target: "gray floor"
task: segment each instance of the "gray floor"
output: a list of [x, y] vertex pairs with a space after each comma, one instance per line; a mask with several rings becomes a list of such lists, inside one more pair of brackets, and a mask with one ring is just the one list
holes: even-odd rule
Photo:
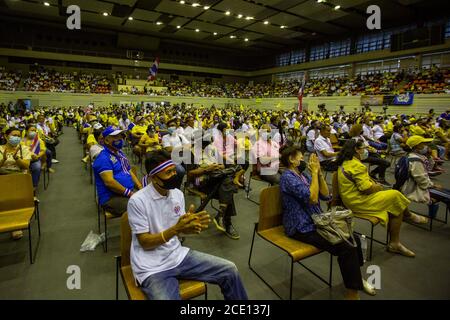
[[[110, 237], [108, 253], [104, 253], [100, 245], [95, 251], [83, 253], [78, 250], [91, 229], [97, 233], [97, 217], [92, 186], [89, 182], [89, 174], [80, 161], [82, 150], [74, 129], [65, 127], [65, 134], [61, 136], [61, 143], [58, 147], [58, 158], [61, 162], [53, 167], [58, 171], [52, 177], [48, 190], [44, 191], [41, 184], [39, 191], [42, 235], [35, 264], [29, 265], [27, 236], [18, 241], [9, 240], [9, 234], [0, 234], [0, 299], [115, 299], [115, 269], [114, 256], [119, 253], [119, 220], [113, 221], [109, 224]], [[432, 233], [407, 224], [402, 227], [402, 239], [418, 256], [413, 259], [387, 253], [381, 245], [374, 245], [374, 259], [361, 269], [365, 277], [367, 265], [378, 265], [381, 270], [381, 288], [375, 298], [362, 294], [361, 299], [450, 299], [450, 226], [436, 223]], [[199, 236], [189, 236], [184, 245], [229, 259], [237, 264], [250, 299], [279, 299], [248, 267], [247, 263], [254, 223], [258, 218], [259, 206], [246, 199], [242, 190], [236, 196], [238, 211], [235, 223], [241, 235], [241, 240], [233, 240], [220, 233], [213, 227]], [[290, 261], [285, 254], [257, 237], [255, 244], [253, 264], [283, 297], [288, 297]], [[300, 266], [295, 266], [294, 287], [294, 299], [343, 299], [342, 280], [337, 263], [334, 258], [333, 285], [330, 289]], [[307, 260], [306, 264], [322, 275], [327, 276], [330, 255], [325, 253]], [[69, 276], [66, 271], [72, 264], [81, 268], [81, 290], [68, 290], [66, 283]], [[219, 287], [209, 285], [209, 299], [222, 299]], [[257, 200], [259, 192], [265, 185], [254, 181], [251, 197]], [[450, 188], [447, 173], [435, 180]], [[376, 227], [376, 236], [382, 240], [385, 236], [385, 229]], [[427, 209], [424, 205], [412, 205], [413, 209], [423, 212]], [[357, 222], [356, 229], [368, 233], [367, 227]], [[185, 203], [198, 203], [198, 199], [188, 196]], [[126, 299], [126, 294], [120, 284], [120, 299]], [[439, 215], [443, 217], [445, 210], [441, 208]], [[450, 171], [450, 166], [446, 163], [445, 168]], [[392, 174], [387, 178], [392, 179]]]

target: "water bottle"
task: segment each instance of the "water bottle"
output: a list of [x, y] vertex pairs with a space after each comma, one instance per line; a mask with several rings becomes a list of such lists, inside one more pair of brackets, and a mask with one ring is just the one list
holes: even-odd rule
[[361, 249], [362, 249], [364, 264], [367, 260], [367, 240], [365, 235], [363, 234], [360, 239], [361, 243]]

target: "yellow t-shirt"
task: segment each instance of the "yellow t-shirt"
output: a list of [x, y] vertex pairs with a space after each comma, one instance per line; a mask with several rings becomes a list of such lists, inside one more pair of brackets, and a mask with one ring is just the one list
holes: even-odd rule
[[142, 125], [136, 125], [132, 128], [131, 133], [134, 135], [143, 135], [145, 134], [147, 130], [147, 126], [144, 125], [140, 126]]
[[98, 143], [93, 134], [89, 134], [87, 140], [86, 139], [86, 144], [90, 145], [94, 145]]
[[158, 145], [148, 146], [146, 150], [146, 152], [149, 152], [154, 150], [158, 150], [162, 148], [161, 144], [159, 143], [159, 139], [158, 134], [155, 133], [151, 138], [146, 132], [141, 138], [139, 142], [139, 144], [146, 145], [155, 144], [153, 143], [158, 143]]

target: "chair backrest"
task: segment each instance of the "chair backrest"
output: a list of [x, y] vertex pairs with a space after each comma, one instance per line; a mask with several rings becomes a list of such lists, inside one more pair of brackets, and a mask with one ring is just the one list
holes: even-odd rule
[[278, 185], [277, 186], [273, 186], [263, 189], [260, 194], [260, 211], [259, 216], [258, 231], [262, 231], [271, 228], [276, 227], [282, 224], [282, 215], [281, 198], [280, 189]]
[[121, 238], [120, 242], [121, 248], [121, 266], [125, 266], [130, 265], [130, 250], [132, 238], [131, 229], [129, 225], [128, 214], [124, 213], [121, 218]]
[[6, 211], [27, 208], [34, 208], [34, 200], [32, 179], [30, 174], [20, 174], [16, 174], [0, 175], [0, 211]]

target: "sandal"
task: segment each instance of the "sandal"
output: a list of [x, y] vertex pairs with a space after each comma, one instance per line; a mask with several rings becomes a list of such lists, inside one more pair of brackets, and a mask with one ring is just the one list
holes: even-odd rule
[[396, 253], [407, 257], [411, 257], [411, 258], [415, 257], [415, 253], [408, 249], [402, 245], [401, 244], [399, 248], [395, 248], [390, 245], [387, 246], [387, 251], [392, 253]]
[[363, 289], [366, 294], [373, 296], [375, 296], [377, 293], [374, 287], [367, 282], [367, 281], [363, 279]]
[[411, 213], [411, 216], [407, 217], [406, 220], [407, 220], [414, 223], [419, 224], [427, 224], [429, 221], [430, 220], [426, 217], [416, 214]]

